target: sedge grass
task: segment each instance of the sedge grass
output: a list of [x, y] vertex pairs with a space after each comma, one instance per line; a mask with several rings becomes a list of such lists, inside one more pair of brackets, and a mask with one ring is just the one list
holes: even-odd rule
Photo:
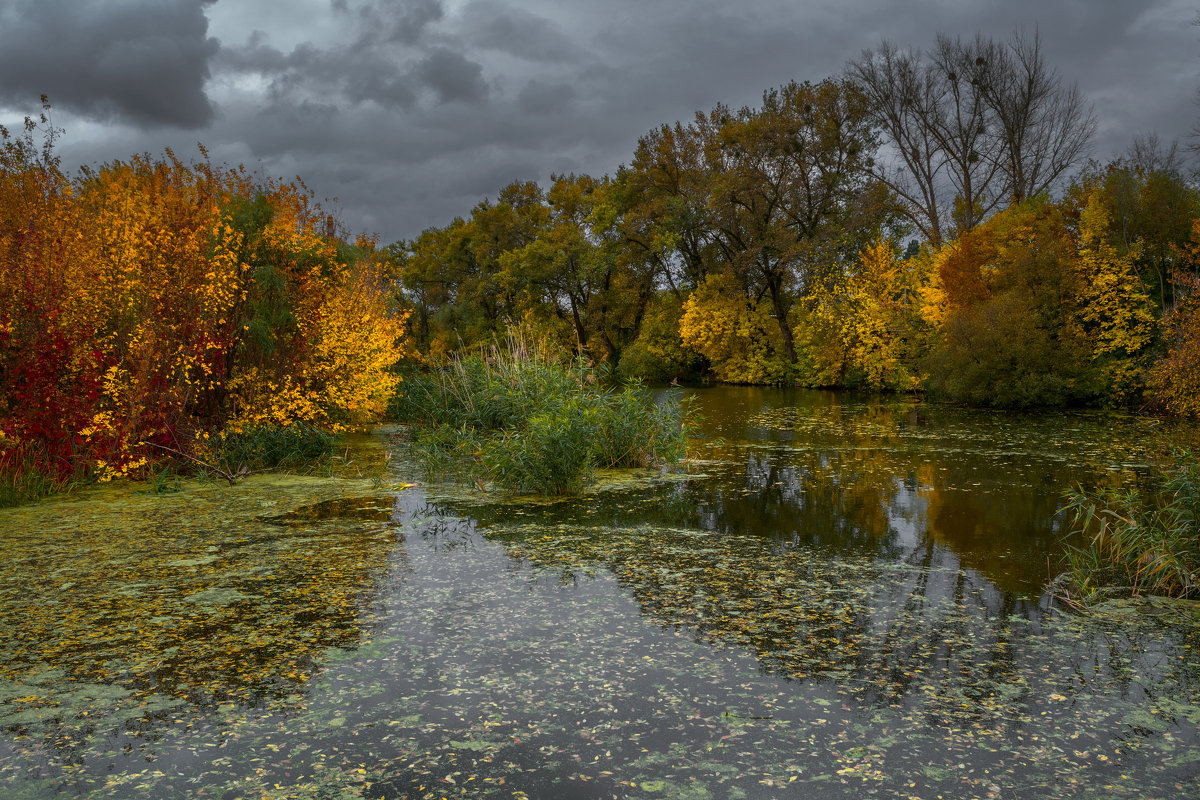
[[88, 476], [78, 469], [74, 476], [63, 476], [54, 469], [48, 456], [40, 446], [26, 442], [4, 449], [0, 447], [0, 508], [12, 507], [34, 502], [50, 496], [69, 492], [78, 486], [88, 482]]
[[214, 466], [220, 473], [233, 475], [279, 468], [296, 468], [320, 460], [331, 453], [333, 437], [316, 426], [301, 422], [288, 425], [260, 424], [221, 431], [205, 441], [202, 447], [204, 460]]

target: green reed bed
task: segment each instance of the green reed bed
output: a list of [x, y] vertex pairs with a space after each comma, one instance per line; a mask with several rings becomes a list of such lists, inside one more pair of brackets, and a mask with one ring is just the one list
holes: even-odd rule
[[225, 431], [210, 440], [210, 448], [218, 464], [230, 472], [246, 469], [255, 471], [278, 468], [296, 468], [318, 460], [331, 453], [333, 436], [313, 425], [305, 423], [294, 423], [286, 426], [264, 424], [245, 427], [237, 431]]
[[640, 386], [629, 384], [615, 390], [605, 387], [602, 374], [582, 362], [561, 363], [542, 348], [512, 336], [505, 343], [452, 361], [447, 367], [413, 375], [404, 381], [402, 394], [393, 401], [391, 415], [410, 426], [413, 453], [429, 478], [457, 478], [517, 493], [566, 494], [577, 492], [590, 483], [595, 469], [662, 466], [679, 462], [685, 455], [684, 406], [674, 392], [660, 402]]
[[323, 461], [331, 453], [334, 437], [317, 426], [303, 421], [284, 425], [264, 423], [227, 428], [210, 435], [206, 434], [193, 445], [183, 449], [150, 443], [165, 458], [152, 465], [144, 477], [152, 479], [151, 493], [176, 490], [175, 477], [179, 474], [202, 474], [209, 477], [220, 477], [233, 485], [240, 478], [249, 474], [277, 469], [294, 470], [312, 466]]
[[77, 481], [57, 476], [47, 464], [46, 459], [29, 446], [17, 446], [7, 450], [0, 449], [0, 509], [32, 502], [51, 495], [68, 490]]
[[1067, 508], [1073, 523], [1072, 532], [1084, 536], [1084, 544], [1069, 548], [1067, 573], [1059, 579], [1057, 589], [1061, 597], [1074, 604], [1084, 605], [1112, 594], [1157, 595], [1184, 598], [1200, 598], [1200, 465], [1192, 454], [1184, 452], [1175, 456], [1175, 463], [1152, 478], [1150, 490], [1100, 490], [1090, 495], [1078, 489], [1070, 493]]

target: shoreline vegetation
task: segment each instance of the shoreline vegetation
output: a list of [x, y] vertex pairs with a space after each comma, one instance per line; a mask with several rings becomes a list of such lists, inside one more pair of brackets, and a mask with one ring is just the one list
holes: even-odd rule
[[409, 425], [409, 451], [431, 480], [455, 476], [487, 491], [493, 488], [512, 493], [573, 494], [590, 484], [596, 469], [640, 467], [665, 469], [678, 464], [686, 455], [685, 407], [673, 391], [659, 402], [643, 387], [630, 383], [610, 390], [603, 371], [579, 359], [562, 361], [543, 343], [528, 340], [519, 330], [486, 349], [454, 357], [445, 368], [417, 373], [405, 380], [405, 391], [394, 399], [388, 415]]
[[396, 364], [411, 353], [404, 312], [394, 301], [389, 265], [369, 236], [351, 240], [301, 183], [256, 179], [242, 167], [217, 166], [207, 159], [186, 165], [168, 150], [159, 158], [143, 155], [66, 175], [55, 153], [56, 130], [43, 97], [43, 113], [16, 135], [0, 129], [0, 506], [26, 502], [79, 485], [122, 478], [145, 479], [175, 470], [205, 472], [231, 481], [244, 472], [298, 464], [329, 451], [329, 434], [376, 423], [400, 382]]
[[1163, 596], [1190, 600], [1200, 599], [1200, 461], [1189, 451], [1175, 453], [1172, 464], [1152, 473], [1143, 487], [1124, 489], [1101, 489], [1088, 493], [1077, 487], [1069, 492], [1065, 511], [1071, 525], [1071, 535], [1082, 540], [1080, 545], [1067, 545], [1067, 570], [1050, 584], [1049, 589], [1060, 600], [1078, 610], [1113, 597]]
[[[320, 458], [330, 434], [396, 417], [412, 422], [412, 448], [431, 469], [506, 492], [577, 492], [597, 468], [672, 464], [683, 457], [684, 411], [673, 399], [657, 404], [636, 384], [690, 379], [909, 393], [1010, 410], [1105, 405], [1187, 417], [1200, 417], [1200, 191], [1176, 148], [1148, 134], [1107, 164], [1082, 159], [1096, 119], [1047, 63], [1038, 36], [1007, 39], [939, 37], [929, 50], [899, 50], [887, 43], [862, 54], [840, 75], [768, 89], [757, 107], [715, 106], [688, 121], [660, 125], [641, 137], [629, 161], [609, 176], [554, 175], [547, 186], [518, 180], [458, 219], [387, 246], [344, 229], [302, 183], [254, 177], [244, 167], [181, 161], [171, 150], [64, 173], [48, 103], [15, 134], [0, 128], [0, 508], [114, 477], [159, 480], [173, 470], [199, 471], [231, 481], [248, 472]], [[1100, 495], [1070, 500], [1083, 528], [1102, 527], [1077, 564], [1102, 572], [1133, 564], [1132, 591], [1157, 591], [1171, 570], [1153, 548], [1137, 552], [1146, 519], [1166, 520], [1162, 499]], [[1071, 597], [1087, 596], [1094, 582], [1079, 573]]]

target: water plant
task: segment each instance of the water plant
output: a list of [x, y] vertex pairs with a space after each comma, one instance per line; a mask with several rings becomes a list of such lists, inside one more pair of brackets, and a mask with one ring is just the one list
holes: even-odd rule
[[1083, 536], [1085, 543], [1068, 548], [1068, 571], [1055, 582], [1055, 592], [1068, 603], [1081, 606], [1113, 594], [1158, 595], [1186, 598], [1200, 597], [1200, 464], [1189, 451], [1176, 453], [1173, 464], [1152, 477], [1148, 489], [1108, 489], [1089, 494], [1078, 488], [1069, 493], [1066, 509], [1072, 521], [1072, 533]]
[[685, 454], [684, 407], [674, 392], [659, 400], [641, 386], [630, 383], [614, 390], [606, 385], [606, 373], [580, 359], [565, 363], [552, 357], [550, 349], [515, 331], [486, 349], [453, 359], [447, 366], [408, 377], [403, 394], [394, 399], [389, 412], [394, 418], [410, 424], [412, 452], [429, 477], [461, 478], [515, 492], [568, 495], [588, 484], [595, 469], [664, 465], [678, 462]]

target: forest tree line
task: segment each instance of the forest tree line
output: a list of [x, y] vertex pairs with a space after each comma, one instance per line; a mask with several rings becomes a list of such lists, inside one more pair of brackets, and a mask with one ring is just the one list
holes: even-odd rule
[[707, 376], [724, 382], [925, 391], [972, 403], [1010, 407], [1148, 403], [1172, 413], [1200, 414], [1200, 197], [1173, 148], [1162, 148], [1152, 136], [1139, 138], [1126, 156], [1106, 164], [1083, 160], [1096, 125], [1090, 107], [1047, 64], [1038, 39], [1017, 34], [1007, 40], [939, 38], [927, 51], [903, 51], [887, 43], [863, 54], [838, 77], [768, 89], [757, 108], [719, 105], [686, 123], [665, 124], [642, 136], [630, 161], [610, 176], [556, 175], [548, 186], [516, 181], [463, 217], [386, 249], [417, 345], [433, 361], [491, 341], [513, 323], [525, 326], [570, 351], [607, 363], [623, 377], [654, 380]]

